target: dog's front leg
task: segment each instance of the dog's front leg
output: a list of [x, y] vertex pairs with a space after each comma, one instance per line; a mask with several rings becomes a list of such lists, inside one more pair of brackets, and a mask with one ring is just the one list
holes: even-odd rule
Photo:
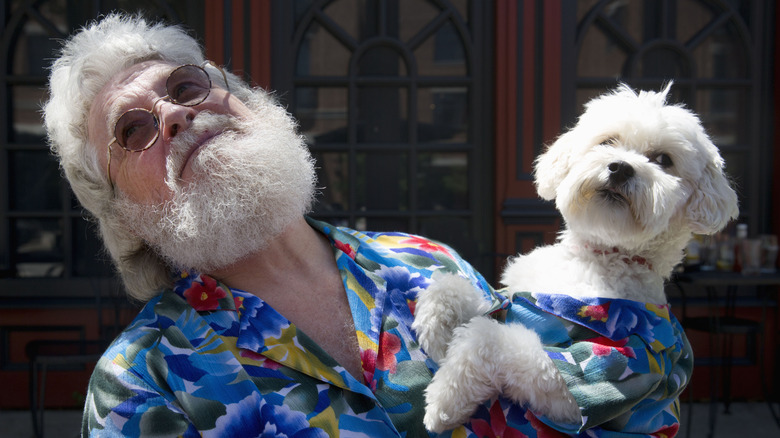
[[454, 330], [453, 337], [439, 368], [425, 392], [426, 400], [426, 412], [424, 418], [424, 424], [429, 431], [439, 432], [456, 427], [466, 422], [480, 404], [498, 394], [501, 382], [496, 378], [497, 364], [489, 360], [497, 354], [496, 346], [492, 341], [493, 321], [487, 317], [476, 317], [467, 324]]
[[577, 423], [581, 421], [579, 410], [557, 369], [545, 352], [536, 333], [519, 324], [505, 325], [486, 317], [479, 317], [456, 329], [445, 358], [426, 391], [426, 411], [424, 422], [429, 431], [439, 432], [455, 427], [466, 422], [479, 405], [493, 397], [502, 394], [519, 405], [526, 405], [537, 414], [545, 415], [553, 421], [567, 423]]
[[481, 291], [473, 286], [470, 281], [454, 274], [433, 274], [434, 283], [427, 289], [418, 294], [415, 310], [415, 319], [412, 326], [416, 333], [419, 344], [429, 357], [439, 364], [444, 358], [455, 328], [486, 312], [490, 305], [483, 296]]

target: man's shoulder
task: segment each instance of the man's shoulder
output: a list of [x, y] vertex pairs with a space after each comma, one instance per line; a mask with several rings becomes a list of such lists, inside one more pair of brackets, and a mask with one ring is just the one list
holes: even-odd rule
[[126, 363], [127, 367], [138, 366], [146, 362], [146, 356], [160, 348], [162, 343], [173, 337], [181, 339], [189, 336], [182, 331], [182, 327], [187, 327], [193, 318], [200, 318], [199, 314], [193, 311], [183, 299], [171, 290], [164, 290], [146, 303], [133, 320], [111, 343], [103, 355], [103, 360], [108, 360], [114, 363]]

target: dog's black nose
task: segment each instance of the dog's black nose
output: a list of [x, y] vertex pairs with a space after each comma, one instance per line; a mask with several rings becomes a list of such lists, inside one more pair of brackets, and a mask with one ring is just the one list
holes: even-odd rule
[[608, 165], [608, 169], [610, 173], [609, 178], [612, 183], [616, 184], [620, 184], [625, 182], [634, 176], [635, 172], [634, 168], [629, 164], [623, 161], [619, 161], [617, 162], [613, 162]]

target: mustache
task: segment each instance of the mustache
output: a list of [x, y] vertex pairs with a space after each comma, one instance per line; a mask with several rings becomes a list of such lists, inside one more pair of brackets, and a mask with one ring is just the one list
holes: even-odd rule
[[194, 118], [190, 126], [176, 135], [169, 145], [170, 149], [166, 164], [166, 184], [175, 192], [178, 187], [178, 178], [188, 158], [194, 149], [200, 147], [207, 141], [227, 133], [241, 131], [240, 122], [235, 116], [215, 113], [208, 111], [203, 111]]

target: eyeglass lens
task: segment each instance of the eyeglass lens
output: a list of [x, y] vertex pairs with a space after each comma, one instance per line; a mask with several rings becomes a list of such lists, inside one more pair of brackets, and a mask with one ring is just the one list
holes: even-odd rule
[[[204, 101], [210, 92], [211, 84], [209, 76], [203, 68], [193, 65], [184, 65], [172, 71], [166, 82], [166, 91], [168, 95], [162, 99], [183, 106], [194, 106]], [[118, 120], [115, 127], [115, 139], [124, 148], [131, 151], [139, 151], [148, 148], [156, 139], [159, 132], [159, 122], [152, 110], [137, 108], [125, 112]]]

